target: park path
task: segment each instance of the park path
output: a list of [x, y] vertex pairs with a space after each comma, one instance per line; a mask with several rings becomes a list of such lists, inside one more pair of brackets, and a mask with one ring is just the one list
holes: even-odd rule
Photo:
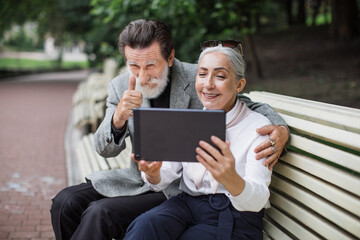
[[[71, 81], [71, 74], [63, 81], [55, 74], [49, 74], [49, 81], [32, 81], [25, 77], [26, 81], [0, 81], [0, 239], [44, 239], [55, 239], [51, 227], [50, 212], [51, 200], [55, 194], [67, 185], [66, 178], [66, 172], [64, 142], [64, 138], [67, 121], [71, 110], [71, 100], [78, 84], [79, 76], [76, 76], [77, 81]], [[57, 80], [51, 82], [52, 77]], [[36, 76], [31, 76], [36, 80]]]

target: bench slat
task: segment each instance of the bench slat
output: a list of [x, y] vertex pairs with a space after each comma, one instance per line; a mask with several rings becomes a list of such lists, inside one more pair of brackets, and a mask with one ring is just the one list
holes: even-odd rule
[[91, 167], [87, 159], [88, 159], [88, 157], [84, 148], [84, 146], [82, 142], [80, 141], [77, 146], [77, 148], [76, 152], [78, 160], [79, 166], [82, 176], [82, 178], [91, 173], [92, 171]]
[[81, 141], [83, 142], [84, 146], [85, 149], [88, 154], [88, 160], [91, 166], [92, 172], [101, 170], [100, 169], [100, 167], [97, 161], [96, 157], [93, 153], [92, 148], [93, 148], [88, 139], [88, 137], [86, 134], [82, 139]]
[[360, 196], [360, 178], [343, 171], [339, 169], [329, 165], [302, 155], [297, 153], [289, 152], [284, 156], [283, 160], [289, 164], [298, 168], [302, 169], [302, 170], [320, 178], [341, 188], [348, 191], [350, 193], [357, 194], [355, 195]]
[[322, 236], [327, 239], [333, 240], [337, 240], [342, 239], [342, 240], [349, 239], [355, 239], [354, 237], [340, 229], [336, 225], [332, 224], [324, 219], [319, 217], [282, 196], [276, 192], [272, 190], [270, 197], [271, 203], [278, 208], [283, 210], [290, 214], [292, 217], [296, 218], [298, 222], [300, 222], [309, 228], [316, 232]]
[[267, 236], [264, 234], [263, 235], [263, 240], [273, 240], [271, 239]]
[[276, 176], [272, 176], [272, 186], [285, 193], [289, 196], [295, 199], [311, 209], [322, 216], [334, 223], [355, 236], [360, 238], [360, 219], [348, 213], [320, 198], [315, 195], [301, 189], [292, 184], [281, 179]]
[[291, 134], [290, 145], [302, 150], [310, 153], [327, 160], [349, 169], [356, 171], [360, 173], [360, 156], [343, 151], [315, 141], [311, 140], [310, 139], [293, 134]]
[[[291, 232], [291, 234], [299, 238], [300, 239], [320, 239], [319, 237], [315, 235], [303, 226], [298, 223], [290, 218], [280, 211], [275, 208], [276, 207], [272, 207], [266, 210], [266, 215], [270, 217], [273, 221], [277, 222], [280, 226], [284, 226], [287, 231]], [[269, 235], [275, 239], [278, 239], [279, 235], [281, 237], [285, 235], [285, 239], [293, 239], [289, 237], [274, 225], [265, 226], [264, 224], [264, 229], [269, 232]]]
[[108, 165], [109, 163], [110, 169], [114, 169], [121, 168], [121, 167], [118, 163], [118, 162], [115, 158], [111, 157], [113, 158], [106, 158]]
[[304, 133], [310, 136], [313, 136], [326, 141], [358, 151], [360, 151], [360, 134], [358, 134], [335, 128], [308, 121], [290, 116], [285, 114], [280, 114], [286, 122], [290, 128], [292, 128], [299, 132]]
[[335, 112], [343, 116], [348, 116], [356, 118], [360, 118], [360, 110], [354, 108], [343, 106], [328, 103], [311, 100], [285, 95], [268, 92], [262, 91], [253, 91], [248, 94], [248, 95], [252, 96], [261, 97], [265, 99], [273, 99], [278, 101], [285, 102], [283, 101], [290, 102], [296, 104], [300, 104], [307, 107], [317, 109], [320, 111], [324, 111], [322, 113]]
[[280, 161], [274, 166], [274, 172], [281, 175], [295, 182], [301, 186], [319, 195], [335, 204], [360, 217], [360, 203], [359, 198], [340, 189], [309, 174], [303, 172]]
[[315, 122], [316, 122], [333, 127], [345, 130], [354, 131], [352, 132], [360, 133], [360, 127], [358, 123], [360, 120], [360, 110], [354, 109], [349, 110], [345, 110], [340, 107], [333, 107], [336, 105], [329, 104], [321, 105], [313, 101], [308, 103], [295, 98], [292, 99], [281, 95], [277, 96], [261, 93], [257, 93], [251, 92], [249, 96], [253, 101], [260, 101], [265, 102], [269, 104], [279, 112], [298, 117]]
[[126, 147], [119, 155], [114, 158], [117, 162], [121, 169], [122, 168], [129, 168], [130, 166], [130, 161], [132, 161], [130, 157], [132, 149], [132, 144], [129, 136], [125, 138]]
[[292, 238], [290, 237], [281, 230], [267, 219], [265, 217], [263, 220], [263, 230], [267, 233], [263, 235], [265, 236], [269, 239], [271, 239], [266, 236], [269, 235], [272, 239], [283, 240], [291, 240]]
[[[120, 168], [126, 168], [130, 167], [126, 164], [126, 162], [124, 158], [123, 155], [121, 156], [119, 155], [115, 157], [114, 160], [116, 161]], [[130, 159], [130, 158], [131, 157], [127, 158]]]
[[92, 133], [88, 135], [87, 134], [87, 139], [89, 143], [92, 153], [96, 158], [98, 164], [101, 170], [108, 170], [109, 168], [109, 166], [106, 161], [105, 158], [101, 157], [95, 150], [94, 145], [94, 134]]

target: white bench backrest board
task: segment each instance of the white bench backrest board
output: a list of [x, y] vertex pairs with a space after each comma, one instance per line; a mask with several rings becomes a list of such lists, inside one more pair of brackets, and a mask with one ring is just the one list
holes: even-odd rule
[[271, 193], [270, 200], [273, 207], [266, 211], [264, 222], [264, 239], [360, 239], [360, 110], [275, 94], [263, 92], [252, 92], [247, 94], [253, 101], [268, 103], [284, 118], [291, 130], [291, 139], [288, 153], [275, 165], [270, 189]]
[[79, 143], [78, 143], [76, 151], [80, 170], [81, 170], [82, 179], [85, 179], [85, 176], [93, 172], [101, 170], [115, 169], [122, 168], [126, 168], [130, 167], [130, 157], [132, 146], [130, 138], [128, 137], [125, 139], [126, 143], [126, 148], [119, 155], [115, 157], [107, 158], [102, 157], [95, 151], [94, 142], [94, 133], [87, 134], [89, 135], [84, 135]]
[[293, 116], [297, 116], [310, 121], [317, 122], [337, 128], [354, 132], [360, 133], [360, 125], [358, 121], [360, 118], [360, 110], [352, 108], [346, 107], [314, 101], [297, 98], [283, 95], [265, 92], [251, 92], [250, 95], [253, 101], [261, 102], [265, 102], [269, 104], [275, 108], [280, 112]]

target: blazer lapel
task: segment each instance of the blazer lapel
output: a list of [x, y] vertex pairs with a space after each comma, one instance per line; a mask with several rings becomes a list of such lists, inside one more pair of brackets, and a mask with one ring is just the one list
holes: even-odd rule
[[189, 107], [190, 99], [190, 94], [187, 90], [189, 86], [189, 82], [184, 75], [184, 71], [182, 71], [182, 75], [180, 68], [181, 68], [180, 64], [181, 64], [176, 58], [175, 61], [171, 71], [171, 80], [170, 101], [170, 108], [172, 108], [185, 109]]

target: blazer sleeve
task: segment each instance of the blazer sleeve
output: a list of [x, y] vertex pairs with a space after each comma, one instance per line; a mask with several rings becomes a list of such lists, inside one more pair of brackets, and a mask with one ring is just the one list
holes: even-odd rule
[[243, 95], [239, 94], [238, 95], [238, 96], [242, 102], [243, 102], [252, 110], [259, 113], [268, 118], [273, 125], [279, 125], [277, 126], [283, 125], [287, 127], [287, 125], [286, 123], [280, 115], [268, 104], [263, 103], [259, 102], [254, 102], [249, 98]]
[[241, 94], [238, 94], [238, 98], [243, 102], [252, 110], [256, 112], [261, 114], [270, 120], [270, 122], [274, 125], [281, 126], [285, 126], [288, 130], [289, 135], [288, 136], [288, 141], [287, 141], [283, 151], [280, 156], [285, 155], [288, 150], [288, 147], [290, 143], [290, 130], [285, 121], [269, 104], [267, 104], [259, 102], [254, 102], [249, 98]]
[[[114, 157], [121, 153], [120, 152], [126, 148], [125, 139], [129, 134], [128, 125], [125, 130], [123, 136], [120, 137], [120, 141], [116, 145], [111, 129], [112, 118], [115, 111], [120, 100], [121, 96], [118, 96], [114, 82], [118, 79], [113, 79], [115, 80], [110, 81], [108, 87], [108, 96], [106, 102], [106, 107], [107, 105], [105, 116], [102, 122], [96, 131], [94, 136], [94, 140], [95, 148], [98, 154], [104, 157]], [[122, 96], [123, 91], [120, 91]]]

